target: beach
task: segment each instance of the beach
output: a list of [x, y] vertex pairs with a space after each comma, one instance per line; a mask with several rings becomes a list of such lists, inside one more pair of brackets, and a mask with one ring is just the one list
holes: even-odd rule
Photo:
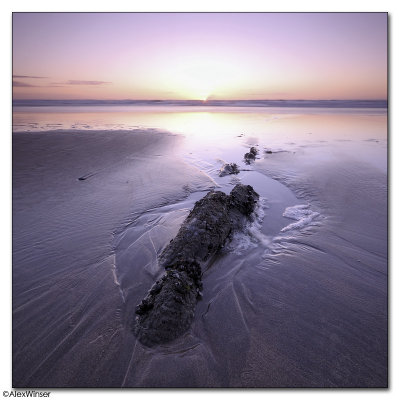
[[[85, 348], [94, 346], [98, 358], [108, 345], [110, 338], [117, 333], [121, 325], [121, 298], [115, 282], [115, 256], [112, 248], [115, 231], [129, 222], [124, 220], [137, 210], [143, 210], [164, 202], [174, 202], [186, 193], [174, 189], [189, 181], [200, 186], [207, 180], [173, 159], [167, 162], [169, 169], [164, 168], [163, 155], [173, 147], [174, 138], [168, 134], [157, 132], [115, 132], [110, 138], [110, 132], [46, 132], [37, 134], [18, 134], [13, 141], [14, 182], [13, 259], [15, 267], [13, 271], [14, 349], [14, 366], [19, 366], [17, 376], [23, 371], [26, 376], [51, 372], [55, 358], [72, 356], [68, 349], [72, 344], [74, 357], [81, 352], [83, 363], [94, 363], [92, 358], [87, 359]], [[77, 369], [75, 379], [84, 383], [86, 379], [83, 371]], [[175, 183], [162, 190], [163, 182]], [[77, 336], [85, 338], [83, 342], [76, 340]], [[82, 182], [78, 178], [91, 175]], [[58, 370], [65, 377], [66, 369]], [[59, 385], [57, 380], [46, 384]], [[28, 379], [23, 385], [30, 384]]]
[[[203, 109], [170, 105], [163, 107], [81, 107], [79, 111], [66, 108], [14, 109], [13, 161], [13, 387], [386, 387], [388, 378], [387, 307], [388, 258], [387, 243], [387, 143], [386, 108], [309, 108], [211, 107]], [[251, 185], [261, 198], [251, 222], [231, 238], [203, 274], [203, 296], [196, 306], [193, 323], [186, 333], [174, 341], [149, 348], [139, 342], [131, 330], [136, 306], [164, 272], [157, 261], [162, 251], [175, 236], [194, 204], [213, 188], [228, 194], [237, 183]], [[237, 163], [240, 173], [220, 177], [219, 172], [224, 163]], [[247, 165], [242, 157], [252, 147], [257, 149], [256, 159]]]

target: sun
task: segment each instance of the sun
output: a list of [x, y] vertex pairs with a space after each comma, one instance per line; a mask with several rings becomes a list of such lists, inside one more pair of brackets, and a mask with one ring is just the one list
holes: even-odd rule
[[223, 92], [229, 91], [234, 86], [236, 74], [232, 74], [232, 66], [215, 60], [197, 59], [189, 59], [179, 65], [179, 67], [170, 72], [168, 79], [169, 85], [168, 89], [178, 93], [183, 97], [187, 99], [200, 100], [204, 102], [211, 96], [218, 95]]
[[204, 68], [204, 66], [200, 68], [191, 68], [183, 71], [181, 78], [180, 87], [182, 91], [188, 97], [196, 100], [200, 100], [204, 101], [210, 96], [212, 92], [218, 89], [219, 83], [218, 75], [210, 68]]

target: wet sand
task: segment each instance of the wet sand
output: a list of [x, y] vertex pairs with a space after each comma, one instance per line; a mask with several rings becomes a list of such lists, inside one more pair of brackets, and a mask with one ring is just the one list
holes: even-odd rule
[[[357, 141], [355, 153], [353, 142], [290, 144], [272, 148], [273, 153], [263, 153], [268, 143], [238, 136], [225, 162], [238, 162], [251, 145], [258, 145], [260, 155], [253, 165], [236, 176], [217, 177], [222, 162], [212, 152], [204, 162], [193, 155], [182, 158], [181, 138], [163, 131], [138, 131], [14, 133], [13, 147], [13, 386], [18, 387], [387, 387], [387, 180], [385, 157], [369, 157], [378, 150], [376, 142]], [[214, 186], [227, 193], [238, 181], [252, 185], [262, 198], [257, 217], [241, 235], [236, 235], [203, 276], [203, 298], [197, 305], [191, 330], [175, 341], [152, 348], [141, 345], [130, 330], [135, 307], [163, 271], [157, 263], [158, 255], [176, 233], [195, 202]], [[285, 217], [287, 210], [308, 210], [316, 215], [310, 221]]]
[[[165, 132], [150, 131], [106, 132], [73, 132], [15, 133], [13, 137], [13, 387], [101, 386], [118, 385], [121, 381], [121, 371], [106, 362], [111, 353], [114, 358], [113, 345], [117, 347], [120, 358], [126, 351], [120, 334], [132, 336], [122, 321], [122, 301], [118, 284], [115, 279], [115, 256], [113, 246], [113, 236], [131, 221], [138, 210], [142, 211], [185, 197], [190, 190], [209, 187], [209, 180], [203, 174], [175, 159], [174, 148], [179, 139]], [[89, 175], [83, 182], [77, 178]], [[115, 381], [114, 373], [120, 377]]]
[[[387, 280], [386, 175], [380, 170], [353, 159], [342, 159], [340, 169], [336, 160], [321, 162], [321, 154], [317, 157], [319, 168], [311, 162], [312, 151], [307, 156], [307, 163], [297, 154], [275, 154], [273, 159], [259, 160], [255, 167], [263, 176], [242, 173], [241, 179], [245, 183], [251, 183], [266, 196], [265, 216], [258, 232], [247, 231], [245, 236], [254, 235], [249, 244], [243, 236], [236, 239], [204, 275], [204, 297], [198, 304], [193, 328], [181, 339], [153, 350], [135, 344], [124, 382], [125, 386], [164, 387], [174, 386], [249, 387], [386, 387], [387, 380]], [[283, 227], [279, 215], [279, 205], [290, 206], [307, 202], [318, 216], [313, 223], [304, 225], [301, 229], [284, 229], [293, 221], [289, 219]], [[271, 181], [262, 177], [274, 176], [276, 180]], [[288, 158], [293, 170], [288, 171]], [[280, 187], [278, 181], [285, 182], [285, 186]]]

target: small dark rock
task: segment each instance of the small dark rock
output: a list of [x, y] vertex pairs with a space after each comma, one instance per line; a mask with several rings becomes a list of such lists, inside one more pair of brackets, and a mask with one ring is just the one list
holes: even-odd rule
[[255, 160], [257, 153], [258, 155], [258, 151], [255, 147], [251, 147], [248, 153], [245, 153], [244, 158], [246, 164], [250, 164], [251, 162]]
[[93, 176], [94, 175], [96, 174], [94, 173], [89, 173], [87, 174], [82, 176], [77, 179], [81, 181], [88, 179], [88, 178]]
[[225, 163], [221, 168], [219, 174], [220, 178], [221, 177], [232, 174], [238, 174], [240, 171], [236, 163]]
[[253, 147], [250, 148], [250, 153], [256, 155], [258, 154], [258, 152], [257, 148]]

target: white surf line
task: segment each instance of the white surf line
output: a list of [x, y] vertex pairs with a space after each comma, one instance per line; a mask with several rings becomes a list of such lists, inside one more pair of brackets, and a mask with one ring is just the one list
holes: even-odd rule
[[303, 204], [285, 208], [283, 216], [298, 221], [288, 225], [281, 229], [281, 232], [286, 232], [290, 230], [297, 229], [301, 229], [307, 226], [312, 224], [313, 220], [321, 214], [318, 213], [311, 210], [309, 204]]
[[114, 283], [118, 286], [119, 290], [123, 303], [125, 303], [125, 299], [124, 294], [117, 276], [116, 259], [115, 253], [114, 253], [111, 255], [112, 259], [111, 272], [112, 272]]
[[121, 385], [121, 387], [124, 387], [126, 382], [126, 380], [128, 376], [129, 370], [130, 372], [132, 362], [135, 352], [138, 341], [139, 340], [135, 340], [135, 342], [132, 353], [131, 357], [129, 361], [125, 375]]

